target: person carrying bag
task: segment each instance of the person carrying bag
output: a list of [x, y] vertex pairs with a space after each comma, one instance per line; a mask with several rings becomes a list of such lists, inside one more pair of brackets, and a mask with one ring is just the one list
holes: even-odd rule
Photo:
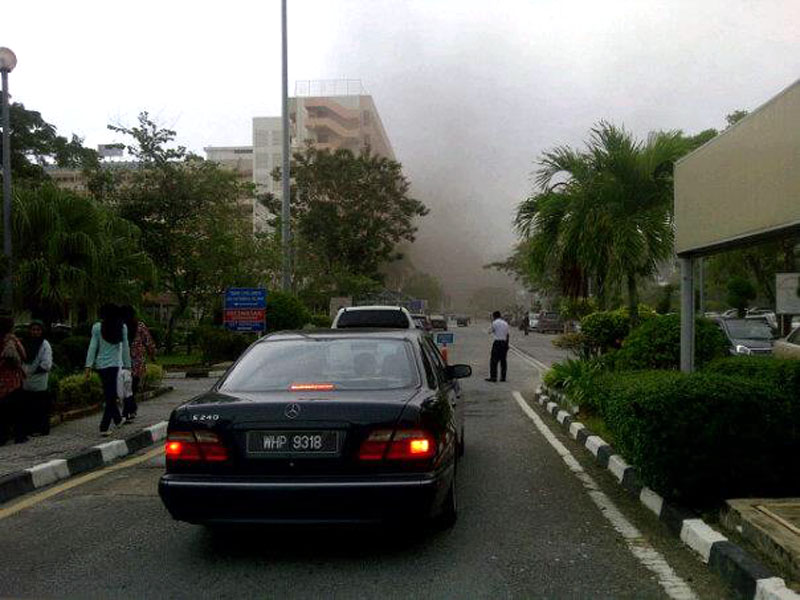
[[101, 436], [110, 436], [112, 421], [115, 427], [121, 425], [122, 418], [118, 407], [120, 375], [120, 369], [131, 369], [131, 362], [127, 330], [117, 306], [108, 303], [100, 309], [101, 320], [93, 325], [91, 339], [85, 364], [86, 380], [90, 377], [93, 368], [97, 370], [102, 383], [105, 406], [100, 425]]

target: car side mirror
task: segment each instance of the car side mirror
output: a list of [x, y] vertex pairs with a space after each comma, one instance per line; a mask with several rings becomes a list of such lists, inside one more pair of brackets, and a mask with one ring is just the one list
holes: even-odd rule
[[447, 365], [447, 374], [450, 379], [458, 379], [471, 377], [472, 373], [471, 365], [461, 364], [456, 364], [454, 365]]

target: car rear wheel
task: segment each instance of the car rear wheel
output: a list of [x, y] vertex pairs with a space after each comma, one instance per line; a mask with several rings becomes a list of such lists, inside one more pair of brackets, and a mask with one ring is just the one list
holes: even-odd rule
[[455, 523], [457, 519], [457, 507], [456, 477], [454, 473], [447, 496], [442, 505], [441, 512], [434, 519], [433, 524], [436, 529], [443, 530], [451, 528]]

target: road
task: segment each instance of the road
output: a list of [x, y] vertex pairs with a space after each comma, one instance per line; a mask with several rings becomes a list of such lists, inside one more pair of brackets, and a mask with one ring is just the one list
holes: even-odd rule
[[[460, 517], [452, 530], [434, 533], [372, 529], [250, 529], [226, 535], [210, 534], [206, 529], [172, 521], [157, 498], [156, 485], [164, 466], [158, 449], [100, 471], [62, 485], [73, 486], [49, 497], [26, 496], [24, 508], [11, 515], [0, 513], [0, 596], [24, 597], [207, 598], [259, 597], [470, 598], [723, 598], [729, 595], [722, 583], [640, 506], [622, 493], [608, 473], [595, 467], [578, 445], [563, 436], [537, 407], [533, 409], [600, 488], [589, 491], [512, 395], [517, 390], [530, 402], [539, 374], [531, 364], [513, 353], [509, 357], [509, 380], [505, 383], [486, 383], [489, 340], [479, 324], [456, 329], [457, 343], [451, 350], [451, 361], [472, 363], [475, 375], [464, 383], [467, 406], [466, 454], [458, 470]], [[626, 541], [611, 520], [617, 512], [640, 534]], [[609, 503], [597, 505], [601, 496]]]

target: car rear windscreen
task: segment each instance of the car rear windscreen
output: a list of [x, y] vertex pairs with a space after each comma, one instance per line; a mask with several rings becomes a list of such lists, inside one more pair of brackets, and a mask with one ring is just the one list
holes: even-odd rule
[[375, 327], [382, 328], [409, 329], [408, 319], [404, 313], [398, 310], [354, 310], [352, 311], [344, 311], [339, 317], [336, 327], [341, 328]]
[[409, 344], [400, 339], [357, 338], [335, 339], [307, 338], [303, 340], [266, 341], [252, 346], [235, 367], [220, 387], [221, 392], [250, 392], [287, 390], [304, 386], [317, 386], [321, 389], [330, 384], [334, 390], [375, 390], [407, 388], [418, 385], [418, 376]]

